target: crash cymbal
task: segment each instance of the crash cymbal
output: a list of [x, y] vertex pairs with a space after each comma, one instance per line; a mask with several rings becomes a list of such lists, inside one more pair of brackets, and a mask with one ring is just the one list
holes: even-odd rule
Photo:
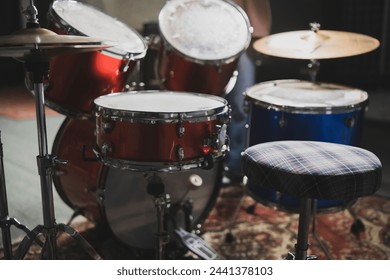
[[96, 38], [81, 36], [59, 35], [52, 31], [42, 28], [25, 28], [10, 35], [0, 36], [0, 56], [16, 58], [23, 61], [31, 59], [42, 60], [48, 60], [54, 56], [65, 54], [99, 50], [114, 46], [116, 44], [112, 42], [105, 42]]
[[261, 53], [272, 56], [295, 59], [325, 59], [346, 57], [358, 55], [372, 51], [379, 46], [379, 41], [376, 39], [366, 35], [348, 32], [328, 30], [311, 30], [303, 31], [296, 31], [274, 34], [255, 41], [253, 46], [255, 50]]

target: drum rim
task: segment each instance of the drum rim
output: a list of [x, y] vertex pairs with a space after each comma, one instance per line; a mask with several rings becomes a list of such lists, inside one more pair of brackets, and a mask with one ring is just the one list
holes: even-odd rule
[[296, 82], [301, 83], [303, 82], [308, 83], [313, 83], [305, 80], [293, 79], [286, 79], [284, 80], [275, 80], [263, 82], [250, 87], [244, 93], [245, 97], [248, 101], [256, 106], [262, 107], [268, 110], [281, 111], [281, 112], [294, 113], [317, 114], [347, 113], [363, 109], [367, 106], [369, 102], [368, 93], [365, 91], [359, 89], [332, 83], [316, 82], [312, 84], [320, 85], [324, 85], [333, 86], [343, 89], [359, 90], [363, 93], [365, 98], [359, 102], [347, 105], [337, 106], [331, 106], [317, 107], [311, 106], [301, 107], [297, 107], [286, 105], [282, 105], [274, 104], [257, 99], [253, 96], [250, 95], [251, 90], [262, 85], [267, 86], [278, 85], [276, 84]]
[[89, 114], [75, 110], [67, 108], [65, 108], [57, 103], [50, 100], [46, 97], [45, 100], [45, 104], [50, 108], [56, 111], [57, 112], [67, 116], [79, 119], [91, 119], [93, 115], [92, 112]]
[[211, 156], [214, 163], [218, 159], [224, 156], [225, 153], [221, 151], [208, 155], [202, 156], [189, 160], [169, 162], [165, 161], [160, 162], [144, 161], [135, 161], [123, 159], [119, 159], [104, 155], [101, 150], [99, 146], [95, 145], [93, 150], [97, 158], [106, 166], [114, 168], [118, 168], [123, 170], [127, 170], [137, 172], [177, 172], [194, 169], [201, 168], [209, 168], [209, 162], [207, 159], [208, 156]]
[[[143, 48], [142, 52], [135, 52], [127, 51], [123, 49], [117, 47], [113, 47], [98, 51], [104, 54], [111, 55], [116, 57], [129, 59], [136, 60], [145, 57], [147, 50], [147, 44], [145, 39], [135, 29], [121, 21], [107, 14], [106, 15], [110, 17], [114, 20], [126, 26], [130, 30], [139, 38], [143, 45]], [[75, 27], [71, 25], [63, 19], [61, 17], [54, 9], [54, 5], [62, 1], [58, 0], [54, 0], [51, 4], [48, 11], [47, 16], [50, 21], [51, 18], [54, 23], [65, 29], [70, 35], [85, 36], [90, 36], [81, 32]], [[72, 0], [68, 0], [67, 2], [72, 2], [78, 5], [84, 6], [97, 11], [104, 13], [104, 12], [97, 8], [89, 4]]]
[[165, 7], [167, 7], [167, 3], [162, 7], [159, 13], [158, 18], [158, 27], [160, 36], [165, 46], [166, 50], [172, 49], [182, 57], [192, 62], [200, 64], [210, 64], [215, 65], [228, 64], [232, 62], [236, 59], [243, 53], [244, 53], [249, 46], [251, 41], [252, 28], [249, 19], [247, 15], [241, 7], [237, 4], [229, 0], [222, 1], [232, 6], [241, 14], [245, 21], [248, 29], [247, 39], [244, 45], [243, 44], [243, 49], [234, 55], [219, 59], [201, 59], [191, 56], [180, 51], [176, 48], [173, 45], [167, 38], [164, 34], [161, 28], [160, 22], [162, 22], [163, 12]]
[[[185, 91], [178, 92], [163, 90], [164, 91], [154, 90], [146, 90], [144, 91], [139, 91], [117, 92], [97, 97], [94, 101], [94, 108], [95, 116], [107, 118], [112, 120], [127, 121], [134, 123], [146, 123], [144, 124], [153, 123], [176, 123], [184, 121], [193, 122], [197, 122], [215, 120], [226, 114], [226, 122], [228, 122], [230, 109], [229, 111], [227, 99], [217, 96], [200, 93], [184, 92]], [[123, 94], [154, 94], [156, 93], [180, 94], [185, 95], [194, 95], [211, 99], [221, 102], [221, 106], [212, 109], [184, 112], [172, 112], [168, 113], [158, 112], [154, 112], [132, 111], [120, 109], [115, 109], [96, 104], [96, 102], [107, 97], [120, 95]]]

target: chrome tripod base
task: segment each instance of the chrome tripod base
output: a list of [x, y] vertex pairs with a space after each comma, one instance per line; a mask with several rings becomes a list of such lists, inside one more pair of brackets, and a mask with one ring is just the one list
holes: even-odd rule
[[19, 245], [15, 253], [14, 259], [18, 259], [19, 260], [24, 259], [29, 249], [33, 244], [34, 240], [40, 239], [38, 238], [43, 235], [46, 239], [43, 244], [42, 249], [41, 255], [42, 259], [52, 259], [52, 256], [57, 256], [56, 247], [51, 245], [56, 243], [57, 234], [61, 233], [65, 233], [72, 237], [83, 250], [93, 259], [97, 260], [101, 260], [102, 258], [88, 242], [75, 230], [71, 227], [64, 224], [56, 224], [51, 228], [46, 228], [41, 225], [36, 226], [32, 231], [27, 234]]

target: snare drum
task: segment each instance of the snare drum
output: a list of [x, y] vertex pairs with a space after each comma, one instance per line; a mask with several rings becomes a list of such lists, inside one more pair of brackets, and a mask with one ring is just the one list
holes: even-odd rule
[[229, 1], [211, 0], [172, 0], [167, 2], [160, 12], [158, 22], [163, 43], [160, 50], [158, 62], [158, 76], [164, 89], [176, 91], [187, 91], [218, 95], [226, 94], [235, 85], [235, 72], [239, 55], [246, 50], [250, 42], [251, 36], [251, 28], [246, 14], [238, 5]]
[[[53, 176], [54, 185], [62, 200], [70, 207], [76, 211], [80, 211], [88, 219], [110, 228], [115, 237], [123, 243], [135, 249], [146, 250], [154, 250], [156, 225], [157, 221], [154, 204], [151, 196], [147, 193], [146, 186], [148, 182], [143, 173], [117, 169], [100, 164], [94, 156], [93, 149], [95, 124], [94, 120], [83, 120], [66, 117], [55, 138], [52, 153], [60, 158], [69, 159], [69, 164], [65, 166], [58, 166]], [[167, 212], [167, 229], [171, 235], [174, 228], [180, 227], [189, 229], [184, 212], [191, 211], [185, 207], [189, 202], [192, 207], [192, 226], [194, 230], [197, 223], [201, 224], [206, 219], [214, 204], [219, 191], [221, 179], [221, 166], [218, 162], [211, 170], [199, 169], [173, 173], [162, 173], [160, 176], [166, 188], [166, 193], [170, 195], [171, 205]]]
[[61, 113], [69, 116], [81, 118], [89, 118], [93, 116], [93, 100], [98, 97], [110, 93], [123, 91], [138, 61], [145, 56], [147, 48], [146, 42], [138, 32], [116, 19], [91, 6], [75, 1], [53, 1], [48, 13], [49, 28], [60, 34], [88, 36], [119, 43], [114, 47], [100, 51], [86, 52], [55, 57], [50, 63], [50, 74], [48, 87], [45, 92], [46, 102], [48, 106]]
[[[368, 94], [364, 91], [340, 85], [323, 83], [315, 83], [299, 80], [277, 80], [257, 84], [247, 89], [245, 95], [250, 108], [249, 146], [270, 141], [287, 140], [306, 140], [338, 143], [357, 146], [361, 135], [363, 117], [368, 101]], [[297, 198], [287, 195], [273, 192], [265, 188], [260, 188], [249, 184], [248, 187], [256, 199], [268, 203], [274, 204], [287, 209], [298, 209], [299, 202]], [[329, 200], [318, 200], [318, 208], [319, 212], [343, 205], [343, 201]]]
[[173, 171], [210, 166], [216, 158], [223, 157], [228, 147], [226, 131], [230, 116], [226, 100], [220, 97], [202, 94], [184, 92], [154, 91], [140, 91], [138, 92], [116, 93], [99, 97], [94, 101], [96, 109], [96, 143], [95, 152], [99, 159], [104, 163], [110, 166], [138, 171]]

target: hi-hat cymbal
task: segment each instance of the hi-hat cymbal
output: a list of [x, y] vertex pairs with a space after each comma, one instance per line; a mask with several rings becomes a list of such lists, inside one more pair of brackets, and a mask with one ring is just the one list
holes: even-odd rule
[[10, 35], [0, 36], [0, 57], [11, 57], [22, 61], [31, 60], [49, 60], [51, 57], [64, 54], [101, 50], [116, 45], [112, 42], [105, 42], [96, 38], [81, 36], [59, 35], [56, 33], [47, 29], [41, 28], [25, 28]]
[[267, 55], [286, 58], [299, 59], [327, 59], [354, 56], [372, 51], [379, 46], [379, 41], [376, 39], [366, 35], [348, 32], [328, 30], [309, 31], [303, 30], [301, 31], [296, 31], [274, 34], [255, 41], [253, 46], [256, 51]]

